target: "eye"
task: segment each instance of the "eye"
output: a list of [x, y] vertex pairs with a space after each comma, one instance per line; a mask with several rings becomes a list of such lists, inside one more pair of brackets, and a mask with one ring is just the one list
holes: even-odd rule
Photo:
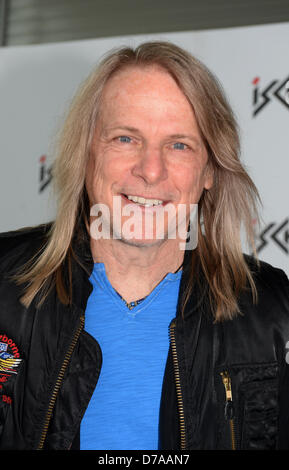
[[177, 142], [173, 144], [173, 148], [177, 150], [185, 150], [189, 147], [187, 145], [181, 142]]
[[120, 142], [123, 143], [129, 143], [133, 140], [130, 137], [126, 136], [120, 136], [116, 139]]

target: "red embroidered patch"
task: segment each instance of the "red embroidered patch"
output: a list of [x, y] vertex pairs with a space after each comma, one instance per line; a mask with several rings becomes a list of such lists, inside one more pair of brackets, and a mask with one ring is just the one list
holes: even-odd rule
[[2, 401], [10, 405], [12, 404], [12, 399], [11, 397], [6, 395], [2, 395]]
[[4, 334], [0, 334], [0, 382], [2, 383], [6, 382], [8, 377], [13, 374], [17, 374], [17, 370], [22, 360], [20, 356], [18, 348], [13, 340], [9, 338]]

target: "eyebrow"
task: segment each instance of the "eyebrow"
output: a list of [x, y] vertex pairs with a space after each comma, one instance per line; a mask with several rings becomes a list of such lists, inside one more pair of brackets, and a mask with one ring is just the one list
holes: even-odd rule
[[181, 134], [173, 134], [169, 136], [169, 137], [173, 139], [182, 139], [186, 138], [190, 140], [195, 142], [195, 143], [200, 145], [201, 143], [200, 139], [197, 137], [193, 135]]
[[116, 130], [125, 130], [131, 132], [135, 132], [140, 134], [140, 131], [136, 128], [128, 126], [116, 126], [114, 127], [108, 127], [104, 129], [105, 134], [106, 133]]
[[[193, 135], [181, 134], [172, 134], [168, 136], [168, 138], [173, 139], [182, 139], [186, 138], [196, 143], [197, 144], [201, 145], [201, 142], [199, 138]], [[140, 130], [134, 127], [126, 126], [117, 126], [113, 127], [109, 127], [104, 130], [105, 133], [110, 132], [116, 130], [125, 130], [130, 132], [134, 132], [140, 134], [141, 134]]]

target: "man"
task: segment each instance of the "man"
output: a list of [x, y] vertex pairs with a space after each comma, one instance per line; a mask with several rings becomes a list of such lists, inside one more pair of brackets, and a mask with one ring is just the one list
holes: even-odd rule
[[[256, 211], [257, 190], [239, 160], [239, 142], [233, 115], [215, 79], [205, 67], [188, 53], [172, 44], [157, 42], [143, 44], [135, 49], [123, 48], [108, 55], [85, 83], [76, 97], [66, 120], [54, 169], [54, 178], [58, 192], [58, 211], [53, 224], [1, 235], [1, 314], [0, 318], [1, 380], [0, 449], [272, 449], [289, 448], [289, 420], [288, 403], [289, 381], [286, 345], [289, 338], [289, 282], [284, 272], [242, 253], [239, 231], [244, 224], [249, 241], [253, 240], [251, 221]], [[198, 226], [191, 217], [191, 209], [198, 205]], [[197, 237], [196, 245], [180, 243]], [[184, 222], [187, 230], [184, 238], [180, 229]]]

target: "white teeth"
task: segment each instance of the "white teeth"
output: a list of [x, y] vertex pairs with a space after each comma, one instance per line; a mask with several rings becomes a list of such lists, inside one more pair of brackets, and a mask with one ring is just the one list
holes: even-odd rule
[[150, 206], [162, 204], [163, 202], [162, 200], [152, 199], [146, 199], [142, 197], [134, 196], [127, 195], [127, 198], [132, 201], [146, 206], [146, 207], [150, 207]]

